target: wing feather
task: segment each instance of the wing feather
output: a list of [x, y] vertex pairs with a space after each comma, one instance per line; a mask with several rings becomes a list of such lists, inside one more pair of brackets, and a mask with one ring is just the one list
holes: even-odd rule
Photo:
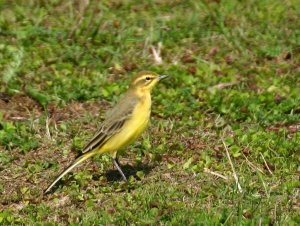
[[85, 153], [94, 150], [95, 148], [99, 148], [105, 144], [107, 140], [113, 136], [115, 134], [119, 132], [125, 123], [131, 116], [137, 101], [137, 98], [133, 97], [129, 98], [125, 96], [120, 102], [120, 103], [115, 106], [110, 112], [110, 113], [105, 120], [100, 126], [100, 127], [96, 133], [84, 148], [82, 152], [83, 153]]

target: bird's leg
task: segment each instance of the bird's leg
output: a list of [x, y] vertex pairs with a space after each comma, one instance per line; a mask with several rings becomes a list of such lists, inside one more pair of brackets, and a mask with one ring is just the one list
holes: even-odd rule
[[115, 157], [115, 160], [116, 162], [119, 166], [120, 168], [121, 165], [119, 161], [119, 158], [117, 157]]
[[121, 175], [124, 181], [128, 182], [127, 178], [126, 177], [121, 169], [119, 162], [117, 158], [113, 158], [113, 162], [115, 166]]

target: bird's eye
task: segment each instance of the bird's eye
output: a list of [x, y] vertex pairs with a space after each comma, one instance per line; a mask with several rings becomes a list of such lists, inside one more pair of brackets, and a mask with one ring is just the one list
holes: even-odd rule
[[144, 78], [147, 80], [145, 81], [150, 81], [152, 79], [149, 77]]

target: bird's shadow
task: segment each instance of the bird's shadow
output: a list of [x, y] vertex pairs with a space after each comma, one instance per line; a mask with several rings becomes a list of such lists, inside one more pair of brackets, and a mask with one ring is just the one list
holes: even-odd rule
[[[145, 174], [143, 175], [148, 175], [155, 166], [153, 165], [144, 164], [140, 164], [132, 166], [132, 165], [127, 164], [125, 165], [121, 165], [121, 168], [128, 180], [130, 176], [134, 176], [134, 177], [138, 178], [136, 174], [139, 171], [141, 171]], [[122, 177], [121, 175], [117, 169], [111, 169], [107, 171], [104, 174], [94, 175], [93, 179], [100, 179], [96, 177], [99, 177], [104, 175], [107, 179], [108, 182], [122, 181]]]
[[[130, 176], [134, 176], [136, 179], [140, 179], [136, 175], [138, 171], [141, 171], [145, 174], [143, 175], [148, 175], [155, 166], [155, 165], [142, 164], [138, 164], [134, 166], [132, 166], [127, 164], [125, 165], [121, 165], [122, 170], [128, 180]], [[98, 180], [101, 178], [99, 177], [105, 176], [108, 182], [112, 183], [113, 182], [122, 181], [122, 177], [118, 170], [116, 169], [110, 169], [103, 174], [104, 173], [99, 174], [94, 174], [93, 176], [93, 180]], [[64, 181], [60, 180], [53, 188], [50, 192], [45, 193], [43, 194], [54, 193], [58, 186], [59, 186], [62, 184], [66, 185], [70, 179], [66, 181]]]

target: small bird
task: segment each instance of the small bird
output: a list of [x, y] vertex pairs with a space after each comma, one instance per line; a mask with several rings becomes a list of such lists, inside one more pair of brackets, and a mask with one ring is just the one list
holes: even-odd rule
[[112, 157], [113, 163], [121, 175], [124, 181], [128, 180], [122, 171], [117, 156], [117, 152], [133, 142], [145, 129], [149, 121], [151, 110], [151, 91], [156, 84], [162, 79], [168, 77], [165, 75], [159, 75], [153, 72], [139, 72], [133, 79], [126, 93], [116, 106], [107, 112], [105, 119], [96, 133], [84, 148], [81, 155], [54, 180], [44, 192], [45, 195], [51, 191], [51, 190], [61, 178], [85, 160], [97, 154], [109, 153]]

